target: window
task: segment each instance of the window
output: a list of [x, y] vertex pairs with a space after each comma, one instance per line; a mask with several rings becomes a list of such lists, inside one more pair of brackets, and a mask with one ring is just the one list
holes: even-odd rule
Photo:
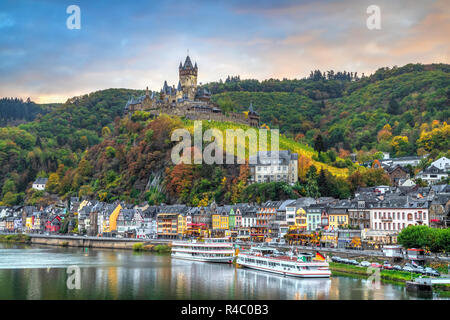
[[413, 216], [410, 212], [408, 215], [408, 221], [412, 221], [413, 220]]

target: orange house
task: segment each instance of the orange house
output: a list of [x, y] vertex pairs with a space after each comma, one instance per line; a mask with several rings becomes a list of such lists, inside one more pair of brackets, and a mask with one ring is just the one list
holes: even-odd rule
[[109, 230], [110, 232], [118, 230], [117, 229], [117, 219], [121, 210], [123, 209], [120, 203], [117, 206], [111, 214], [109, 218]]

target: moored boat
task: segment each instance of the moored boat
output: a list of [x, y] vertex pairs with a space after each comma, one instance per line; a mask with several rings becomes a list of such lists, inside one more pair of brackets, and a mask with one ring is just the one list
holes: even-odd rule
[[172, 257], [181, 259], [198, 261], [209, 262], [228, 263], [232, 263], [235, 255], [234, 245], [230, 242], [228, 238], [207, 238], [202, 241], [195, 240], [189, 241], [176, 241], [172, 242]]
[[328, 278], [332, 275], [328, 264], [320, 254], [314, 255], [310, 253], [300, 253], [295, 255], [291, 254], [284, 254], [273, 248], [263, 247], [253, 247], [248, 251], [239, 252], [237, 259], [237, 264], [241, 266], [258, 270], [270, 272], [288, 276], [307, 278]]

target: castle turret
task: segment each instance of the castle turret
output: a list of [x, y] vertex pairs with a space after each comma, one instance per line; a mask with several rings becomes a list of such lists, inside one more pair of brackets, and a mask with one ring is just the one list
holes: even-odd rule
[[255, 111], [254, 112], [253, 106], [251, 101], [250, 104], [248, 112], [247, 120], [250, 126], [255, 127], [259, 127], [259, 122], [260, 118], [259, 114]]
[[196, 63], [194, 68], [192, 64], [191, 60], [189, 56], [187, 56], [183, 66], [180, 65], [179, 72], [179, 80], [181, 84], [184, 96], [187, 96], [189, 100], [194, 100], [196, 92], [197, 86], [197, 80], [198, 68]]

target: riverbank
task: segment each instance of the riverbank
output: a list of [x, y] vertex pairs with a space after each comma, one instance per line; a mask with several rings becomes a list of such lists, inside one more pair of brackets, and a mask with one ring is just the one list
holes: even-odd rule
[[[371, 276], [374, 272], [368, 272], [368, 268], [364, 267], [357, 266], [338, 263], [330, 262], [329, 267], [333, 274], [346, 275], [355, 275], [367, 278]], [[380, 279], [385, 281], [394, 282], [401, 284], [416, 278], [421, 275], [413, 273], [403, 271], [389, 270], [380, 270]]]
[[168, 245], [160, 245], [162, 244], [154, 245], [150, 244], [146, 245], [143, 243], [134, 243], [132, 249], [136, 252], [140, 252], [145, 251], [149, 252], [166, 253], [170, 253], [171, 251], [171, 247]]
[[[104, 249], [120, 249], [140, 251], [166, 252], [167, 251], [166, 247], [170, 247], [170, 243], [156, 240], [143, 241], [139, 239], [117, 238], [87, 237], [59, 236], [30, 235], [31, 240], [31, 244], [56, 246], [67, 247], [97, 248]], [[137, 245], [135, 250], [133, 247]], [[146, 250], [147, 247], [150, 250]], [[138, 248], [142, 246], [139, 250]]]
[[21, 234], [13, 234], [9, 235], [0, 235], [0, 242], [13, 243], [21, 243], [30, 244], [31, 242], [31, 237], [27, 235]]

